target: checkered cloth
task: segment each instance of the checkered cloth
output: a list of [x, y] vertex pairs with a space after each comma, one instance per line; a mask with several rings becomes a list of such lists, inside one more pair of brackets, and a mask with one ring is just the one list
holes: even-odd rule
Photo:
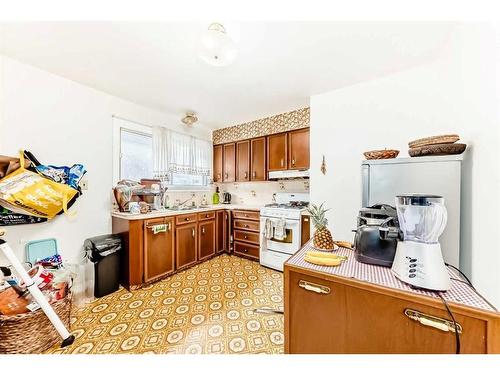
[[[316, 265], [309, 263], [304, 260], [305, 253], [310, 250], [317, 251], [312, 245], [310, 240], [304, 247], [287, 261], [287, 264], [321, 272], [324, 273], [358, 280], [386, 287], [391, 288], [435, 298], [439, 298], [438, 293], [432, 291], [419, 289], [414, 289], [394, 276], [390, 268], [366, 264], [356, 261], [353, 250], [345, 248], [340, 248], [334, 252], [338, 255], [346, 256], [349, 258], [339, 266], [333, 267]], [[451, 280], [451, 289], [446, 292], [441, 293], [442, 297], [449, 302], [465, 305], [469, 307], [492, 311], [496, 311], [467, 284], [456, 280]], [[449, 269], [450, 277], [457, 279], [461, 279], [460, 275], [453, 270]]]

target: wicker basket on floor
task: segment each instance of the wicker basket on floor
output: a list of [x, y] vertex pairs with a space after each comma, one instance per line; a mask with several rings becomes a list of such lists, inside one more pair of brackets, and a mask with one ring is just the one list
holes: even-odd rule
[[[0, 315], [0, 354], [31, 354], [42, 353], [62, 340], [57, 332], [41, 309], [34, 312], [9, 316]], [[51, 305], [66, 327], [69, 329], [70, 322], [71, 300], [71, 293], [69, 292], [66, 297], [56, 302]]]

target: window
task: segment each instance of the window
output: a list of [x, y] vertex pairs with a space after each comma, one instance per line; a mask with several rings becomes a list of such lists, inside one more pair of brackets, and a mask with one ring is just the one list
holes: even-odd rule
[[128, 130], [122, 128], [120, 132], [120, 143], [121, 147], [120, 164], [120, 178], [139, 181], [143, 178], [153, 178], [152, 147], [152, 136], [150, 135]]
[[[115, 185], [119, 180], [125, 179], [139, 181], [143, 178], [155, 178], [155, 173], [158, 163], [162, 164], [160, 170], [169, 170], [161, 175], [166, 179], [169, 189], [206, 189], [210, 183], [208, 171], [211, 167], [211, 143], [178, 133], [169, 131], [163, 127], [164, 131], [169, 133], [171, 138], [163, 139], [170, 142], [163, 143], [163, 153], [154, 155], [154, 137], [152, 128], [144, 125], [114, 117], [113, 121], [114, 133], [113, 139], [114, 149], [113, 157], [114, 173], [113, 180]], [[175, 169], [171, 167], [175, 162], [184, 161], [181, 157], [176, 156], [189, 154], [188, 163], [177, 165]], [[181, 140], [189, 137], [191, 147], [183, 147]]]

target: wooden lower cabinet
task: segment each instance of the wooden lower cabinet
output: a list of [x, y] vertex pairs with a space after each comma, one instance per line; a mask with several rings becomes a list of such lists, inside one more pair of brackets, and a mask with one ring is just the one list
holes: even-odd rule
[[231, 213], [232, 218], [231, 223], [231, 232], [232, 248], [234, 255], [240, 256], [254, 260], [259, 261], [260, 255], [260, 215], [258, 211], [244, 210], [233, 210]]
[[205, 260], [215, 255], [216, 251], [216, 220], [209, 220], [203, 221], [198, 223], [198, 260], [201, 261]]
[[[313, 354], [328, 353], [337, 354], [360, 353], [446, 353], [451, 354], [456, 352], [455, 335], [410, 319], [405, 313], [405, 309], [411, 309], [432, 317], [451, 320], [441, 301], [420, 295], [411, 294], [358, 281], [320, 273], [315, 271], [301, 269], [285, 264], [285, 352], [295, 354]], [[451, 309], [456, 320], [462, 327], [463, 331], [460, 335], [461, 353], [500, 353], [500, 315], [459, 305], [452, 305]]]
[[[175, 271], [175, 249], [174, 234], [173, 230], [174, 226], [174, 222], [173, 218], [161, 218], [144, 221], [144, 281], [149, 282], [159, 278]], [[166, 224], [166, 231], [154, 233], [154, 226]]]
[[198, 260], [198, 225], [195, 221], [195, 223], [179, 225], [176, 229], [176, 266], [177, 270], [182, 269], [195, 264]]
[[228, 238], [229, 226], [228, 213], [224, 210], [220, 210], [216, 212], [216, 254], [222, 253], [228, 251]]

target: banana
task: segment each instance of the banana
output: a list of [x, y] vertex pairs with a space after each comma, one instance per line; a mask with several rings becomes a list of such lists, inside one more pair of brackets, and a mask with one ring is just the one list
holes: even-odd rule
[[334, 244], [340, 247], [348, 248], [352, 249], [353, 247], [352, 243], [351, 243], [347, 241], [334, 241]]
[[306, 256], [316, 257], [320, 258], [331, 259], [340, 259], [345, 260], [348, 258], [346, 257], [331, 253], [316, 251], [307, 251], [306, 254]]
[[339, 258], [335, 259], [331, 259], [316, 257], [306, 255], [304, 259], [306, 261], [313, 264], [327, 266], [337, 266], [341, 264], [343, 260]]

